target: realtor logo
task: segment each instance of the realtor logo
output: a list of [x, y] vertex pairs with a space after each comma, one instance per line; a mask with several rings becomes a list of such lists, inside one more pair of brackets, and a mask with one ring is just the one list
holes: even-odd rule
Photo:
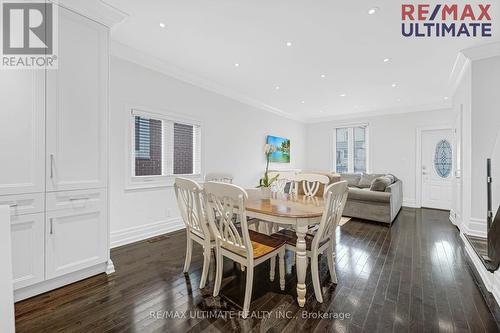
[[2, 69], [53, 69], [57, 67], [57, 57], [55, 53], [57, 44], [57, 38], [55, 21], [57, 18], [56, 10], [57, 6], [43, 1], [17, 2], [4, 1], [2, 4], [2, 58], [1, 65]]
[[405, 37], [492, 37], [492, 22], [494, 19], [491, 10], [491, 4], [470, 4], [466, 3], [456, 4], [436, 4], [434, 5], [422, 3], [418, 4], [402, 4], [401, 10], [402, 20], [402, 35]]

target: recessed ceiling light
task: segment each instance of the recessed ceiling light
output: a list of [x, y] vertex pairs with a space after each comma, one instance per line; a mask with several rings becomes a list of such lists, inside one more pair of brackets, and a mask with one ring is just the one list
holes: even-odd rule
[[399, 98], [395, 100], [398, 102], [401, 102], [401, 99]]
[[166, 26], [164, 23], [160, 22], [159, 25], [161, 28], [165, 28]]
[[373, 7], [368, 10], [368, 14], [371, 15], [375, 14], [379, 9], [379, 7]]
[[305, 101], [301, 101], [301, 104], [305, 104]]
[[394, 82], [391, 86], [394, 88], [397, 86], [396, 82], [395, 84]]
[[444, 98], [444, 100], [448, 100], [449, 99], [446, 95]]
[[235, 67], [239, 67], [241, 65], [239, 63], [235, 63], [234, 65]]
[[324, 111], [322, 110], [320, 110], [319, 113], [324, 113]]
[[290, 47], [294, 44], [290, 41], [287, 41], [286, 44], [287, 47]]
[[340, 93], [340, 97], [346, 97], [346, 93], [342, 93], [341, 95]]
[[389, 62], [390, 60], [390, 58], [384, 58], [383, 61], [385, 63]]
[[325, 78], [326, 76], [326, 74], [321, 74], [320, 76], [321, 78]]
[[275, 85], [275, 90], [279, 90], [280, 88], [281, 87], [277, 85], [276, 87]]

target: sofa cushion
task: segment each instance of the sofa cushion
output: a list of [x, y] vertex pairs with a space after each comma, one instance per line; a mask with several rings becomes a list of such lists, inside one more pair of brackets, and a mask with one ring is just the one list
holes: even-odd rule
[[370, 191], [369, 189], [349, 188], [348, 193], [348, 201], [353, 200], [360, 201], [364, 201], [384, 203], [390, 203], [391, 193], [386, 192]]
[[384, 192], [388, 186], [392, 184], [394, 180], [394, 177], [388, 175], [386, 176], [378, 177], [373, 180], [371, 184], [370, 189], [371, 191], [375, 191]]
[[340, 180], [343, 181], [347, 181], [349, 187], [357, 187], [361, 178], [361, 174], [353, 173], [345, 173], [340, 175]]
[[373, 180], [379, 177], [384, 176], [384, 174], [371, 174], [363, 173], [359, 182], [357, 186], [361, 188], [370, 188], [371, 184], [372, 184]]

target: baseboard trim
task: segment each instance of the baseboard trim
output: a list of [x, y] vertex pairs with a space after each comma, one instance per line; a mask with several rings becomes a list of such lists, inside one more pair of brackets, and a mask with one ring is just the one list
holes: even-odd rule
[[177, 217], [166, 220], [155, 222], [143, 225], [133, 227], [116, 231], [112, 231], [110, 235], [111, 243], [111, 248], [113, 248], [125, 245], [157, 236], [163, 234], [175, 231], [185, 228], [184, 224], [182, 221], [181, 217]]
[[403, 199], [402, 207], [415, 208], [420, 208], [417, 204], [415, 200], [411, 199]]
[[48, 280], [29, 286], [15, 290], [14, 293], [14, 301], [16, 302], [50, 291], [90, 277], [96, 275], [106, 272], [107, 263], [102, 263], [97, 265], [81, 270]]
[[487, 223], [485, 219], [474, 218], [470, 218], [469, 223], [467, 227], [467, 234], [478, 237], [486, 238], [487, 237], [487, 233], [486, 229]]

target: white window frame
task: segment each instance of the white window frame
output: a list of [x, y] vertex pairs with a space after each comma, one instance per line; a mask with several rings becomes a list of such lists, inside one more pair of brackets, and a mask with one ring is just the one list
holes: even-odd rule
[[[126, 147], [126, 169], [125, 189], [130, 190], [147, 188], [166, 187], [172, 187], [176, 177], [183, 177], [192, 179], [196, 181], [202, 181], [202, 177], [204, 168], [204, 138], [203, 123], [196, 119], [185, 117], [169, 111], [161, 110], [152, 110], [147, 108], [134, 106], [128, 106], [126, 112], [128, 119], [128, 128], [126, 138], [127, 142]], [[163, 175], [139, 176], [135, 175], [135, 116], [162, 120], [163, 137], [162, 148], [162, 163]], [[199, 170], [195, 170], [196, 174], [173, 174], [173, 123], [191, 125], [199, 128], [198, 145], [194, 145], [195, 152], [194, 163], [199, 159]], [[171, 129], [167, 130], [166, 125], [171, 124]]]
[[348, 129], [348, 169], [347, 173], [354, 173], [354, 130], [355, 127], [365, 127], [366, 153], [366, 173], [370, 172], [371, 163], [370, 154], [370, 123], [354, 123], [352, 124], [347, 124], [335, 127], [332, 133], [331, 143], [331, 163], [333, 172], [337, 173], [336, 164], [337, 166], [336, 147], [336, 133], [338, 129]]

